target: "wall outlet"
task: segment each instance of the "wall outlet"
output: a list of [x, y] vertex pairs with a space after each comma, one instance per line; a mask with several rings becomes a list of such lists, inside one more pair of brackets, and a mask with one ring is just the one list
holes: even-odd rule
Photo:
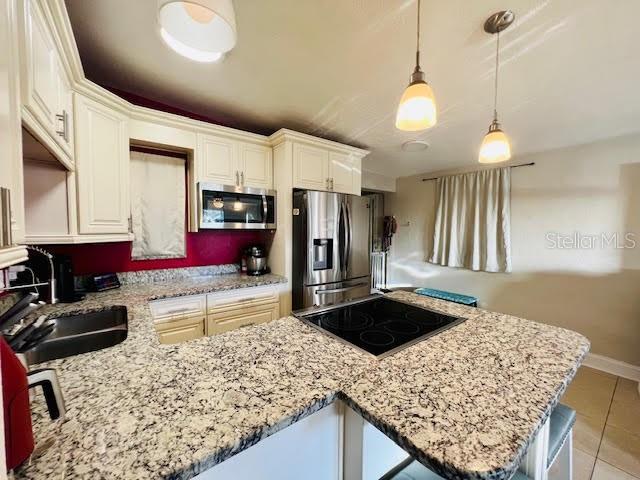
[[14, 265], [16, 266], [11, 266], [7, 269], [8, 271], [8, 278], [9, 282], [17, 280], [17, 274], [25, 271], [26, 267], [23, 265]]

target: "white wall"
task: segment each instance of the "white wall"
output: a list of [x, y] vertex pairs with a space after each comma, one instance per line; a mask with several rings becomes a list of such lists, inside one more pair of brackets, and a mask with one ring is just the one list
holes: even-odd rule
[[380, 174], [363, 169], [362, 172], [362, 189], [367, 190], [371, 190], [385, 192], [396, 192], [396, 179], [391, 177]]
[[[430, 235], [434, 214], [434, 181], [422, 182], [423, 175], [398, 179], [396, 193], [386, 194], [386, 213], [397, 216], [399, 228], [391, 250], [389, 265], [390, 283], [397, 286], [427, 286], [478, 296], [482, 307], [576, 330], [587, 336], [592, 342], [592, 352], [640, 366], [640, 134], [590, 144], [519, 157], [518, 163], [535, 162], [535, 166], [512, 169], [512, 250], [513, 270], [512, 274], [490, 274], [436, 266], [425, 262], [430, 248]], [[575, 232], [585, 235], [632, 233], [636, 248], [621, 249], [602, 244], [599, 237], [592, 248], [553, 249], [547, 234], [571, 234]]]

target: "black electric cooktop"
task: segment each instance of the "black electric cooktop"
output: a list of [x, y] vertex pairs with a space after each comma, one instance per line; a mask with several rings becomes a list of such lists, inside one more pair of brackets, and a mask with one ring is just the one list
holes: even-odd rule
[[317, 328], [366, 352], [378, 357], [389, 355], [410, 345], [461, 323], [465, 319], [455, 317], [402, 302], [389, 299], [378, 294], [364, 299], [344, 303], [325, 308], [316, 308], [294, 313], [297, 317]]

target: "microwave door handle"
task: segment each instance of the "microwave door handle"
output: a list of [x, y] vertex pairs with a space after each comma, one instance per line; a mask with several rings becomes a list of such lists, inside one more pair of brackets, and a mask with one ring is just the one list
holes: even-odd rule
[[263, 212], [263, 222], [262, 222], [265, 226], [265, 228], [267, 224], [268, 206], [267, 196], [265, 195], [262, 196]]

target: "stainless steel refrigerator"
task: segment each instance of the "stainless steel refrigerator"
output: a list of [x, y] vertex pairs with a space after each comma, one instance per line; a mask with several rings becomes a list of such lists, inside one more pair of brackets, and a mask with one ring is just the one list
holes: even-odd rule
[[315, 306], [326, 305], [370, 295], [370, 226], [369, 199], [365, 197], [335, 193], [312, 191], [295, 191], [293, 202], [293, 296], [292, 301], [294, 310]]

